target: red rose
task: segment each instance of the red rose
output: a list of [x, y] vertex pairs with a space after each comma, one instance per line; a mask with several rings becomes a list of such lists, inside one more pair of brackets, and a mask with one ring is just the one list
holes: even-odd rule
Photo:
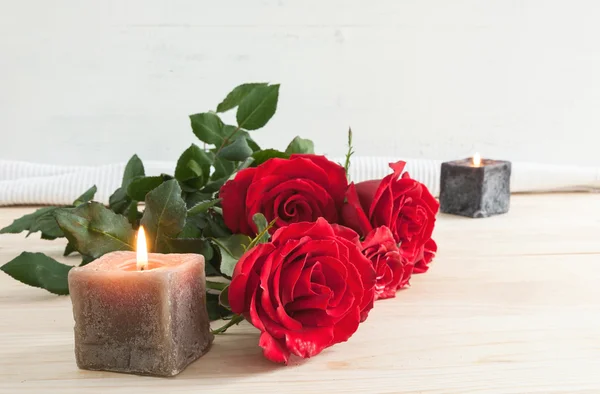
[[381, 180], [371, 180], [352, 185], [348, 188], [347, 201], [342, 211], [343, 224], [354, 229], [362, 235], [365, 235], [373, 229], [382, 226], [387, 226], [391, 231], [395, 239], [400, 245], [401, 252], [410, 260], [414, 261], [424, 244], [430, 240], [434, 228], [436, 215], [440, 205], [423, 184], [411, 178], [408, 173], [401, 174], [406, 162], [400, 161], [389, 165], [395, 171]]
[[262, 213], [269, 222], [277, 217], [277, 221], [271, 230], [272, 234], [277, 228], [298, 222], [313, 222], [319, 217], [324, 217], [329, 223], [338, 223], [339, 213], [343, 205], [347, 186], [347, 181], [344, 168], [322, 156], [308, 155], [292, 155], [290, 159], [273, 158], [255, 168], [250, 168], [240, 171], [233, 180], [228, 181], [221, 189], [220, 194], [222, 201], [223, 215], [226, 226], [234, 233], [252, 235], [256, 234], [256, 227], [252, 220], [253, 214]]
[[413, 270], [413, 265], [401, 255], [398, 247], [390, 230], [386, 226], [376, 228], [370, 232], [362, 243], [362, 252], [371, 262], [376, 272], [375, 300], [395, 297], [397, 290], [404, 287], [408, 284], [410, 278]]
[[437, 245], [433, 239], [429, 239], [425, 244], [419, 251], [415, 260], [414, 269], [414, 273], [422, 273], [426, 272], [429, 268], [429, 264], [433, 259], [437, 251]]
[[264, 356], [273, 361], [287, 363], [291, 354], [306, 358], [316, 355], [329, 346], [345, 341], [356, 331], [360, 322], [367, 318], [368, 311], [373, 307], [375, 274], [370, 262], [361, 253], [358, 235], [348, 228], [330, 224], [322, 218], [312, 223], [305, 222], [288, 225], [276, 231], [269, 243], [261, 244], [248, 251], [237, 263], [229, 289], [229, 301], [233, 313], [241, 314], [262, 332], [258, 343], [264, 350]]

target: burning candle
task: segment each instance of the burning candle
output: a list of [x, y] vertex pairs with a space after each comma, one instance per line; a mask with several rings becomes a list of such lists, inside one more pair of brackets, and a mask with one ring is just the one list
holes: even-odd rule
[[482, 159], [477, 152], [472, 158], [447, 162], [442, 163], [440, 185], [440, 208], [441, 212], [476, 218], [481, 218], [508, 212], [510, 203], [510, 184], [511, 162], [486, 159]]
[[139, 227], [137, 252], [114, 252], [107, 254], [85, 266], [73, 268], [69, 273], [68, 279], [75, 323], [75, 355], [78, 368], [160, 376], [174, 376], [209, 350], [213, 339], [206, 307], [204, 261], [203, 256], [192, 254], [148, 254], [143, 229]]

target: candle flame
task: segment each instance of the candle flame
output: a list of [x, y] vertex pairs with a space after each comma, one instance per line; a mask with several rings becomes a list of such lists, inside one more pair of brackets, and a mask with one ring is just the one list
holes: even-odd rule
[[137, 240], [137, 246], [136, 250], [137, 252], [137, 269], [141, 271], [142, 270], [148, 269], [148, 255], [146, 237], [145, 232], [143, 226], [140, 226], [138, 231]]
[[479, 153], [477, 151], [473, 156], [472, 160], [473, 162], [473, 166], [476, 167], [480, 167], [481, 165], [481, 157]]

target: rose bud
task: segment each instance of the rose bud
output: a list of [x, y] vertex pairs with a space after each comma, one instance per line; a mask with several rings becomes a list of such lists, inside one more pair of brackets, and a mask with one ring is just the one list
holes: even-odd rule
[[362, 252], [371, 262], [376, 272], [375, 300], [395, 297], [396, 291], [408, 285], [413, 269], [413, 265], [406, 259], [402, 256], [391, 232], [387, 227], [383, 226], [375, 229], [370, 232], [362, 243]]
[[414, 269], [413, 273], [422, 273], [426, 272], [429, 268], [429, 264], [433, 259], [437, 251], [437, 245], [433, 239], [429, 239], [423, 246], [420, 250], [415, 260]]
[[396, 242], [400, 244], [401, 253], [408, 259], [414, 262], [422, 247], [430, 240], [434, 227], [439, 204], [423, 184], [411, 178], [408, 173], [402, 173], [406, 162], [400, 161], [389, 165], [395, 171], [381, 180], [371, 180], [348, 186], [347, 201], [342, 210], [342, 224], [352, 228], [364, 236], [374, 228], [385, 226], [390, 229]]

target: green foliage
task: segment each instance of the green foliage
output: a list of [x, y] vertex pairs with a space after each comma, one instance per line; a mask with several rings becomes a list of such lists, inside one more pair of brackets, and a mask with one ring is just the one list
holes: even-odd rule
[[[54, 218], [54, 213], [60, 207], [45, 207], [39, 209], [32, 213], [15, 220], [12, 224], [0, 230], [0, 234], [9, 233], [20, 233], [24, 231], [28, 231], [27, 237], [32, 233], [41, 232], [41, 239], [52, 240], [65, 236]], [[75, 207], [92, 200], [97, 190], [96, 186], [94, 185], [75, 200], [70, 207]]]
[[225, 138], [223, 124], [220, 118], [214, 113], [206, 112], [208, 113], [201, 113], [190, 115], [191, 126], [194, 133], [200, 141], [217, 146], [220, 146], [223, 142]]
[[248, 144], [248, 142], [244, 137], [236, 139], [230, 144], [222, 148], [217, 156], [228, 161], [244, 161], [253, 154], [253, 151]]
[[223, 275], [229, 278], [232, 277], [235, 266], [246, 250], [246, 247], [250, 244], [251, 240], [248, 236], [241, 234], [236, 234], [226, 237], [218, 238], [213, 240], [220, 250], [221, 260], [220, 270]]
[[240, 103], [236, 115], [236, 119], [239, 127], [249, 130], [255, 130], [263, 127], [269, 121], [276, 111], [280, 84], [266, 86], [264, 85], [255, 87], [252, 91], [243, 98]]
[[210, 201], [206, 201], [200, 202], [188, 210], [188, 216], [191, 216], [207, 212], [209, 209], [217, 205], [222, 200], [218, 199], [217, 199]]
[[263, 243], [268, 242], [269, 238], [268, 228], [270, 227], [268, 221], [262, 213], [257, 213], [252, 217], [253, 221], [257, 227], [257, 231], [260, 235], [255, 243]]
[[[197, 113], [189, 116], [192, 131], [201, 143], [191, 145], [180, 155], [173, 175], [147, 176], [142, 160], [134, 154], [126, 164], [120, 186], [109, 198], [109, 209], [98, 203], [92, 201], [97, 190], [95, 185], [75, 199], [72, 205], [65, 207], [45, 207], [16, 220], [10, 225], [0, 230], [0, 233], [40, 232], [43, 239], [66, 237], [68, 241], [63, 253], [65, 257], [79, 251], [82, 266], [109, 252], [134, 249], [135, 231], [140, 224], [146, 227], [150, 251], [164, 253], [194, 253], [204, 255], [206, 275], [231, 278], [236, 264], [249, 247], [269, 240], [270, 223], [259, 213], [254, 218], [259, 234], [255, 239], [239, 234], [232, 234], [224, 222], [218, 194], [221, 187], [238, 172], [250, 166], [259, 165], [272, 158], [286, 158], [295, 153], [312, 153], [314, 149], [312, 141], [296, 137], [284, 152], [272, 149], [261, 149], [251, 136], [254, 131], [266, 125], [276, 111], [279, 97], [279, 84], [250, 83], [237, 86], [217, 105], [216, 112]], [[43, 288], [56, 294], [68, 294], [67, 277], [70, 267], [42, 254], [25, 252], [0, 268], [4, 272], [29, 285]], [[225, 318], [232, 315], [228, 308], [228, 281], [210, 281], [207, 305], [211, 319]], [[235, 109], [236, 126], [225, 124], [218, 114]], [[243, 319], [235, 315], [228, 325], [236, 324]]]
[[166, 181], [172, 179], [172, 177], [168, 175], [161, 175], [159, 176], [147, 176], [137, 177], [131, 180], [127, 188], [127, 194], [130, 198], [130, 201], [144, 201], [148, 193], [156, 188]]
[[165, 182], [147, 194], [145, 201], [146, 207], [142, 218], [141, 223], [147, 231], [150, 251], [161, 253], [169, 251], [168, 239], [176, 237], [183, 229], [187, 211], [185, 203], [181, 196], [181, 188], [176, 180], [170, 180]]
[[64, 295], [68, 294], [68, 283], [67, 279], [69, 270], [73, 267], [62, 264], [51, 258], [41, 253], [36, 253], [24, 252], [9, 262], [3, 265], [0, 269], [15, 279], [30, 286], [42, 288], [52, 293], [60, 295]]
[[178, 161], [175, 171], [175, 178], [179, 181], [194, 189], [200, 188], [206, 184], [210, 177], [210, 169], [214, 159], [205, 151], [201, 149], [195, 144], [191, 144], [191, 146], [183, 152]]
[[283, 152], [273, 149], [268, 149], [256, 152], [251, 156], [254, 160], [250, 166], [255, 167], [273, 158], [289, 159], [290, 155], [287, 153]]
[[228, 317], [232, 315], [231, 311], [221, 305], [219, 301], [219, 294], [207, 293], [207, 300], [206, 304], [210, 320], [215, 320], [222, 319]]
[[121, 214], [125, 213], [130, 206], [132, 201], [127, 192], [130, 183], [135, 179], [145, 175], [145, 170], [142, 161], [137, 155], [133, 155], [126, 165], [123, 176], [121, 186], [109, 197], [109, 207], [113, 212]]
[[94, 185], [80, 196], [73, 202], [73, 206], [75, 206], [75, 207], [93, 200], [94, 196], [97, 191], [97, 189], [96, 185]]
[[217, 112], [225, 112], [238, 106], [243, 99], [258, 86], [266, 86], [268, 83], [247, 83], [238, 86], [231, 91], [226, 97], [217, 107]]
[[90, 202], [74, 208], [56, 210], [54, 214], [57, 222], [73, 248], [83, 255], [97, 258], [109, 252], [120, 250], [133, 250], [134, 240], [134, 233], [131, 225], [124, 216], [115, 213], [96, 202]]
[[314, 154], [314, 144], [311, 140], [302, 138], [297, 135], [290, 143], [286, 149], [285, 153], [290, 154]]

